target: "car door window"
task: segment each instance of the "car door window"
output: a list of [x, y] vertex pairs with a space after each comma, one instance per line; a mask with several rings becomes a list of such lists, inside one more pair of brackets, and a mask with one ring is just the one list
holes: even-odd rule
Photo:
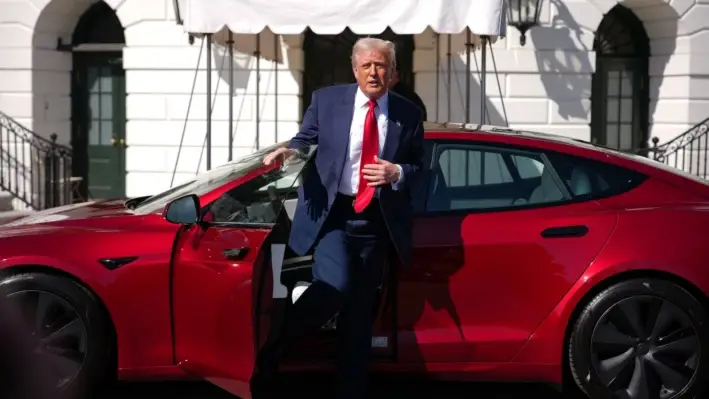
[[515, 209], [520, 207], [546, 205], [592, 200], [620, 194], [635, 188], [647, 178], [643, 174], [612, 164], [550, 151], [541, 151], [475, 144], [441, 144], [437, 146], [433, 159], [428, 193], [427, 212], [456, 211], [464, 210], [475, 211]]
[[284, 206], [287, 210], [291, 201], [293, 206], [297, 200], [297, 188], [301, 185], [309, 167], [316, 147], [312, 146], [309, 150], [285, 162], [282, 166], [268, 171], [224, 193], [204, 210], [206, 219], [211, 222], [224, 223], [271, 225], [276, 223]]
[[543, 204], [563, 201], [567, 197], [554, 175], [553, 171], [547, 166], [539, 153], [518, 151], [500, 148], [462, 145], [439, 145], [434, 158], [429, 189], [428, 211], [481, 210], [512, 208], [534, 204]]

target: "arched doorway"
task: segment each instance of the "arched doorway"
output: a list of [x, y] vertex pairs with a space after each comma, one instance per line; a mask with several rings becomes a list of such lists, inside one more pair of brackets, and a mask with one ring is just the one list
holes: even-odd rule
[[604, 16], [595, 34], [594, 49], [596, 56], [596, 69], [592, 81], [592, 112], [591, 129], [593, 142], [620, 150], [629, 151], [647, 147], [648, 132], [649, 94], [648, 87], [649, 39], [641, 21], [630, 9], [618, 4]]
[[102, 0], [91, 6], [80, 18], [73, 33], [72, 42], [73, 61], [72, 78], [72, 124], [73, 172], [75, 176], [80, 176], [84, 179], [79, 191], [84, 198], [116, 198], [125, 196], [125, 180], [126, 174], [125, 161], [126, 91], [122, 55], [122, 50], [125, 44], [124, 30], [113, 9]]
[[336, 35], [318, 35], [309, 30], [305, 34], [303, 47], [305, 69], [303, 79], [303, 110], [308, 109], [313, 91], [320, 88], [336, 84], [351, 83], [355, 82], [352, 70], [351, 55], [353, 46], [357, 40], [363, 37], [375, 37], [395, 42], [397, 63], [400, 71], [400, 80], [413, 90], [414, 88], [413, 59], [414, 43], [413, 35], [398, 35], [389, 29], [378, 35], [356, 35], [349, 28]]

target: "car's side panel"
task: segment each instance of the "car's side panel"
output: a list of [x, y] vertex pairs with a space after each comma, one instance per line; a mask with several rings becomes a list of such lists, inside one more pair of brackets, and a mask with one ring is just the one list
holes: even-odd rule
[[[104, 227], [88, 229], [61, 228], [59, 241], [57, 234], [41, 232], [58, 230], [37, 227], [39, 231], [29, 240], [11, 237], [1, 238], [3, 258], [0, 262], [0, 268], [20, 272], [28, 266], [57, 270], [75, 278], [93, 292], [105, 306], [117, 332], [119, 377], [125, 371], [134, 376], [138, 374], [135, 370], [172, 366], [172, 339], [170, 329], [169, 300], [169, 259], [176, 226], [168, 225], [157, 214], [133, 219], [133, 227], [140, 226], [139, 230], [111, 227], [118, 224], [117, 218], [104, 218]], [[137, 257], [134, 261], [111, 271], [99, 263], [99, 259]]]
[[536, 331], [530, 340], [515, 358], [514, 362], [560, 364], [567, 351], [564, 342], [567, 326], [575, 321], [571, 318], [574, 311], [591, 299], [595, 292], [623, 274], [636, 277], [654, 273], [672, 275], [693, 286], [705, 296], [709, 295], [709, 276], [707, 262], [706, 227], [709, 223], [709, 208], [678, 204], [664, 208], [631, 208], [620, 214], [617, 226], [606, 246], [593, 263], [583, 274]]
[[[261, 248], [270, 230], [193, 225], [185, 229], [178, 239], [172, 264], [172, 296], [175, 343], [175, 358], [181, 367], [241, 397], [247, 397], [249, 392], [248, 382], [252, 374], [255, 356], [254, 317], [254, 307], [259, 277], [256, 271], [263, 258]], [[231, 260], [225, 251], [232, 253]]]
[[[512, 359], [536, 328], [563, 297], [604, 246], [615, 224], [616, 216], [592, 201], [577, 204], [525, 210], [431, 217], [417, 220], [414, 229], [414, 266], [400, 272], [398, 315], [400, 326], [400, 361], [409, 363], [424, 362], [504, 362]], [[544, 238], [540, 235], [547, 227], [586, 226], [589, 232], [581, 237]]]

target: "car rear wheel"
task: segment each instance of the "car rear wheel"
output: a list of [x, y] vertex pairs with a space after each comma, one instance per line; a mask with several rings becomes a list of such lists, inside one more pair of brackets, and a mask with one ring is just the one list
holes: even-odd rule
[[611, 286], [595, 296], [581, 313], [575, 324], [570, 338], [568, 351], [570, 371], [580, 389], [590, 397], [596, 398], [669, 399], [698, 398], [704, 391], [709, 374], [709, 321], [706, 311], [698, 300], [686, 290], [671, 282], [649, 278], [624, 281]]
[[111, 352], [110, 347], [112, 340], [108, 339], [110, 328], [102, 308], [93, 294], [78, 283], [70, 279], [50, 274], [40, 273], [22, 273], [6, 277], [0, 281], [0, 292], [8, 299], [8, 303], [19, 311], [19, 316], [24, 320], [26, 328], [31, 335], [35, 355], [40, 359], [50, 383], [54, 383], [60, 392], [71, 395], [88, 393], [105, 376]]

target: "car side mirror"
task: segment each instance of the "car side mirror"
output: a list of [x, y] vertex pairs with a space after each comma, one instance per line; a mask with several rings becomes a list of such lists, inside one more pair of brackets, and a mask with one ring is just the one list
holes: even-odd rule
[[200, 204], [199, 197], [196, 195], [192, 194], [178, 198], [167, 204], [163, 212], [163, 217], [169, 222], [177, 224], [188, 225], [195, 224], [200, 221]]

